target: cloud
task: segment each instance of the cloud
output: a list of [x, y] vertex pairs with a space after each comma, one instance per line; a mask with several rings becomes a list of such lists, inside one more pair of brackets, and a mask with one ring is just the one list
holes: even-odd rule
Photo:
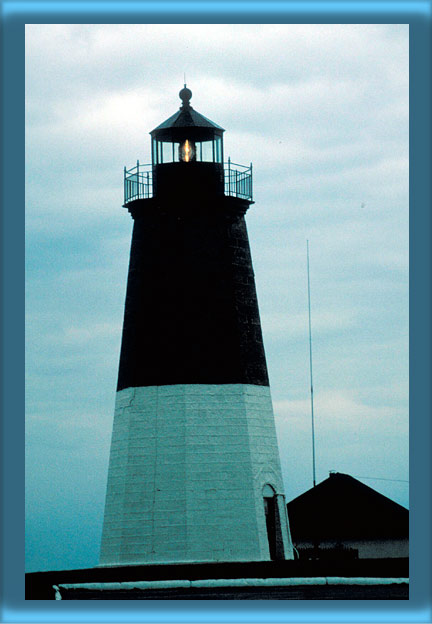
[[[305, 338], [308, 334], [308, 321], [307, 312], [302, 314], [292, 314], [288, 315], [281, 312], [275, 312], [268, 314], [261, 315], [261, 321], [267, 338], [274, 335], [279, 337], [283, 335], [286, 341], [299, 336]], [[320, 334], [329, 332], [339, 334], [356, 326], [356, 320], [354, 317], [354, 312], [344, 310], [336, 315], [334, 311], [329, 311], [321, 312], [317, 317], [314, 324], [314, 331]]]
[[[387, 435], [401, 434], [406, 435], [408, 431], [408, 425], [404, 411], [396, 408], [393, 404], [379, 405], [371, 405], [363, 401], [354, 393], [346, 390], [331, 392], [323, 392], [315, 397], [314, 406], [315, 416], [320, 421], [322, 429], [336, 440], [342, 433], [354, 431], [358, 434], [369, 434], [373, 430], [377, 436], [383, 433]], [[274, 402], [274, 409], [279, 419], [280, 426], [291, 426], [294, 422], [300, 431], [309, 428], [308, 418], [310, 414], [310, 399], [292, 401], [288, 400]]]
[[[357, 394], [345, 389], [332, 392], [323, 392], [315, 396], [314, 407], [316, 473], [318, 482], [326, 478], [331, 470], [347, 473], [357, 477], [375, 477], [375, 480], [365, 480], [366, 484], [408, 506], [408, 484], [386, 481], [387, 478], [407, 480], [408, 452], [407, 446], [408, 426], [405, 409], [391, 401], [385, 404], [371, 406]], [[312, 486], [312, 443], [310, 398], [298, 400], [283, 400], [274, 402], [275, 416], [288, 501]], [[384, 385], [379, 391], [385, 394], [386, 389]]]

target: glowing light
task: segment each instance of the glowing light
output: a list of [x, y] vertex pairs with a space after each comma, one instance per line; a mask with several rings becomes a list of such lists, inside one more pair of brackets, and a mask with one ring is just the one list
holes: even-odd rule
[[192, 151], [188, 140], [185, 141], [184, 152], [185, 155], [184, 160], [187, 162], [189, 162], [191, 157]]
[[189, 141], [190, 140], [186, 140], [181, 144], [180, 151], [180, 159], [184, 162], [190, 162], [194, 159], [195, 153], [195, 149], [194, 143]]

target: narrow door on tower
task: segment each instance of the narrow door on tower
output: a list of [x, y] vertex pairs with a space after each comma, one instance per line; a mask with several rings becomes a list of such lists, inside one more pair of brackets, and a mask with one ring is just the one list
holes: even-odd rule
[[270, 485], [266, 485], [263, 492], [264, 507], [268, 540], [270, 557], [271, 560], [275, 560], [281, 558], [280, 551], [282, 540], [281, 530], [276, 498], [274, 489]]

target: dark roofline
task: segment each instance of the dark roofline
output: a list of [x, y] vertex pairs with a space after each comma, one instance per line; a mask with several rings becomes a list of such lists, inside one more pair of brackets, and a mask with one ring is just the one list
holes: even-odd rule
[[188, 128], [192, 127], [205, 128], [211, 128], [220, 132], [224, 132], [223, 128], [196, 111], [191, 107], [184, 109], [182, 106], [180, 109], [150, 132], [152, 134], [162, 130], [176, 128]]
[[322, 541], [327, 540], [338, 541], [350, 539], [408, 539], [409, 529], [409, 512], [406, 508], [350, 476], [342, 473], [334, 473], [317, 485], [288, 503], [287, 507], [292, 537], [295, 542], [308, 541]]
[[316, 497], [317, 492], [322, 491], [322, 486], [326, 485], [326, 487], [331, 479], [333, 484], [337, 478], [339, 482], [343, 479], [348, 484], [353, 485], [360, 490], [362, 490], [366, 494], [382, 501], [385, 500], [390, 505], [401, 510], [408, 511], [408, 509], [384, 495], [378, 492], [369, 486], [363, 483], [357, 479], [345, 473], [332, 472], [325, 480], [293, 499], [287, 504], [290, 505], [299, 501], [307, 500], [311, 497]]

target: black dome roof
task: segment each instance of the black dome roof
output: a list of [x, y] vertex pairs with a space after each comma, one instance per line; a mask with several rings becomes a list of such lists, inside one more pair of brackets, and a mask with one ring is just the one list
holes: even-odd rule
[[209, 138], [215, 134], [222, 134], [224, 129], [193, 109], [189, 102], [192, 96], [192, 91], [185, 86], [179, 93], [179, 96], [182, 100], [183, 104], [178, 111], [152, 130], [150, 134], [161, 138], [170, 138], [173, 130], [175, 135], [183, 128], [191, 129], [195, 128], [198, 135], [203, 135], [202, 140]]

